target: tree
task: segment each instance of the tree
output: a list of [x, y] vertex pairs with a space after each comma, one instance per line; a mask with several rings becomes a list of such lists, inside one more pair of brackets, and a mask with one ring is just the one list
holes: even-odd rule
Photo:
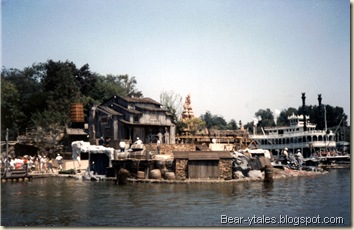
[[179, 120], [179, 116], [182, 114], [183, 110], [183, 99], [181, 95], [179, 94], [177, 94], [173, 91], [168, 91], [170, 92], [164, 91], [163, 90], [160, 94], [160, 102], [162, 106], [172, 114], [173, 121], [176, 125], [177, 124]]
[[200, 119], [204, 121], [208, 130], [213, 129], [225, 130], [228, 129], [228, 125], [224, 118], [220, 116], [216, 115], [212, 115], [208, 110], [205, 114], [200, 116]]
[[118, 78], [121, 83], [124, 90], [124, 96], [133, 97], [141, 97], [143, 96], [142, 92], [137, 90], [135, 87], [137, 83], [137, 82], [134, 76], [132, 77], [127, 76], [129, 75], [119, 75]]
[[92, 98], [98, 102], [101, 102], [106, 100], [110, 98], [114, 95], [121, 96], [126, 96], [125, 91], [122, 86], [118, 76], [117, 76], [110, 74], [109, 75], [103, 76], [98, 75], [96, 83], [92, 90], [90, 91], [88, 95]]
[[1, 76], [2, 90], [2, 135], [6, 128], [13, 128], [15, 134], [26, 128], [33, 128], [33, 126], [43, 126], [43, 131], [48, 127], [69, 124], [70, 104], [79, 102], [84, 104], [85, 114], [87, 116], [92, 105], [100, 103], [114, 95], [123, 96], [129, 96], [142, 97], [142, 92], [136, 89], [136, 79], [127, 75], [112, 75], [102, 76], [96, 73], [91, 72], [88, 63], [79, 68], [72, 62], [66, 60], [65, 62], [49, 60], [44, 63], [35, 63], [31, 66], [27, 67], [22, 70], [2, 68]]
[[256, 117], [258, 121], [258, 126], [263, 127], [275, 126], [275, 123], [273, 114], [268, 107], [266, 110], [260, 109], [255, 114]]
[[185, 122], [185, 123], [188, 128], [188, 132], [189, 132], [193, 135], [194, 135], [198, 132], [202, 131], [205, 127], [205, 122], [199, 118], [195, 117], [194, 118], [188, 119]]
[[227, 124], [227, 129], [230, 130], [237, 130], [238, 126], [237, 128], [237, 124], [235, 120], [234, 119], [230, 119], [232, 120]]
[[9, 138], [14, 139], [19, 129], [19, 123], [24, 119], [24, 115], [20, 109], [20, 96], [16, 86], [12, 83], [1, 78], [1, 123], [2, 133], [3, 137], [7, 128], [9, 129]]
[[285, 126], [289, 125], [289, 122], [288, 117], [292, 115], [292, 114], [297, 115], [298, 113], [298, 112], [295, 108], [289, 107], [291, 108], [285, 109], [282, 111], [281, 112], [278, 118], [277, 119], [277, 126]]

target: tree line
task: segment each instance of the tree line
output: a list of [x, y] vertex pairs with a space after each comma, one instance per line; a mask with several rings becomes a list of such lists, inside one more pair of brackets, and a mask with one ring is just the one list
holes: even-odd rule
[[83, 103], [84, 107], [84, 112], [86, 119], [92, 105], [101, 103], [114, 95], [123, 96], [131, 96], [140, 97], [144, 95], [136, 88], [137, 80], [133, 77], [126, 75], [115, 75], [109, 74], [105, 76], [95, 73], [91, 71], [88, 64], [78, 67], [72, 62], [68, 61], [63, 62], [59, 61], [48, 60], [47, 62], [41, 63], [36, 63], [29, 67], [24, 68], [23, 70], [2, 68], [1, 77], [1, 134], [4, 138], [6, 128], [9, 129], [9, 139], [13, 139], [22, 131], [30, 127], [49, 127], [53, 125], [68, 125], [70, 121], [70, 105], [73, 103]]
[[[83, 103], [86, 120], [93, 104], [100, 104], [114, 95], [121, 96], [142, 97], [143, 93], [137, 89], [137, 79], [133, 76], [108, 74], [104, 76], [91, 71], [88, 63], [78, 68], [73, 62], [48, 60], [47, 62], [34, 64], [21, 70], [3, 67], [1, 74], [1, 134], [4, 138], [5, 130], [9, 128], [9, 135], [13, 140], [22, 131], [30, 127], [50, 127], [54, 125], [70, 125], [70, 104], [75, 103]], [[181, 133], [185, 127], [193, 127], [195, 132], [202, 129], [237, 130], [242, 126], [246, 129], [251, 129], [255, 124], [258, 128], [279, 125], [289, 125], [288, 116], [295, 115], [305, 114], [310, 116], [310, 122], [317, 124], [319, 129], [324, 129], [324, 115], [326, 113], [327, 127], [337, 127], [340, 123], [347, 128], [347, 116], [341, 107], [326, 105], [321, 107], [317, 106], [306, 106], [304, 111], [302, 107], [286, 109], [275, 115], [270, 109], [261, 109], [255, 112], [255, 120], [244, 124], [233, 119], [228, 122], [220, 115], [213, 115], [208, 111], [192, 120], [187, 124], [180, 122], [179, 117], [183, 110], [183, 98], [178, 94], [172, 91], [163, 91], [160, 95], [160, 104], [172, 114], [173, 121], [177, 124], [177, 133]]]

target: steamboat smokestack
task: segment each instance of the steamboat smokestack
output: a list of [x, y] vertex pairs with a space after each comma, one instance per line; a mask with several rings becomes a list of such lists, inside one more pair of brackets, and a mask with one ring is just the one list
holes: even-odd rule
[[301, 96], [302, 100], [303, 105], [302, 103], [303, 110], [304, 124], [304, 131], [307, 131], [307, 124], [305, 110], [305, 102], [306, 96], [305, 98], [305, 93], [302, 93], [302, 98]]
[[318, 122], [317, 121], [317, 125], [318, 129], [322, 129], [321, 130], [324, 128], [323, 119], [323, 108], [324, 110], [322, 103], [322, 99], [321, 94], [318, 94], [318, 101], [319, 117], [320, 118]]

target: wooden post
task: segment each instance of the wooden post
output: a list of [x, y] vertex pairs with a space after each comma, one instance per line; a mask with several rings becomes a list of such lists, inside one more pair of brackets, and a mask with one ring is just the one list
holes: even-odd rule
[[266, 165], [265, 168], [265, 173], [264, 182], [274, 183], [273, 182], [273, 167], [270, 165]]

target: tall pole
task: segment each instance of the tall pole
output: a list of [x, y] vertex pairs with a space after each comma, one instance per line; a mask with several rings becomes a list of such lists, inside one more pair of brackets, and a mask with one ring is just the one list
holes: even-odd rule
[[303, 104], [302, 106], [303, 108], [304, 125], [304, 131], [307, 131], [307, 124], [305, 112], [305, 102], [306, 96], [305, 98], [305, 93], [302, 93], [302, 98], [301, 96]]
[[6, 158], [8, 158], [8, 128], [6, 128], [6, 134], [5, 138], [6, 146]]

